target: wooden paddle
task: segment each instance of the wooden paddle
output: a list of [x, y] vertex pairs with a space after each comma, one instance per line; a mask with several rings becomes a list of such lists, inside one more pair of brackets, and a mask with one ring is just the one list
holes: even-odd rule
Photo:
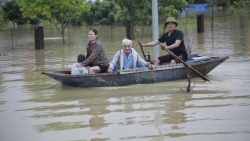
[[141, 42], [138, 40], [138, 42], [139, 44], [144, 57], [145, 61], [147, 60], [143, 49], [142, 46]]
[[[164, 49], [172, 56], [178, 60], [184, 65], [187, 67], [200, 77], [205, 81], [207, 81], [212, 82], [204, 76], [192, 67], [184, 62], [183, 60], [179, 58], [173, 53], [168, 49], [166, 48]], [[163, 46], [164, 46], [161, 42], [160, 44]]]

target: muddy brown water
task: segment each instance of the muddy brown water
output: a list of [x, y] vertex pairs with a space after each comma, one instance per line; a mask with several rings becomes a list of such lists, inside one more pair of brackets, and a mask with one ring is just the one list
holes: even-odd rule
[[[155, 141], [168, 140], [179, 141], [188, 140], [193, 141], [208, 140], [228, 140], [236, 140], [245, 141], [250, 140], [250, 46], [250, 31], [249, 22], [243, 27], [227, 23], [227, 27], [220, 23], [211, 31], [210, 27], [206, 25], [204, 33], [196, 33], [196, 27], [182, 28], [185, 33], [185, 43], [189, 37], [193, 37], [193, 52], [204, 55], [221, 56], [226, 55], [231, 57], [207, 75], [211, 82], [205, 82], [199, 78], [194, 78], [195, 84], [190, 85], [192, 89], [190, 93], [183, 93], [180, 88], [186, 89], [187, 80], [181, 80], [150, 84], [143, 84], [115, 87], [78, 88], [65, 86], [40, 73], [44, 71], [68, 70], [76, 60], [76, 56], [80, 53], [86, 53], [87, 33], [88, 27], [71, 27], [67, 36], [68, 43], [63, 46], [61, 42], [61, 38], [55, 29], [45, 30], [45, 50], [35, 50], [32, 42], [28, 41], [12, 50], [10, 46], [5, 44], [1, 44], [0, 69], [0, 141], [53, 140], [68, 140], [72, 141], [85, 140], [136, 140], [140, 141], [150, 140]], [[98, 26], [99, 38], [103, 43], [110, 61], [113, 56], [121, 47], [121, 40], [126, 36], [125, 27], [117, 26]], [[138, 39], [143, 42], [151, 41], [151, 35], [145, 35], [138, 29], [133, 45], [136, 50], [141, 53], [136, 41]], [[153, 52], [153, 48], [147, 48], [145, 52]], [[166, 53], [160, 50], [161, 54]]]

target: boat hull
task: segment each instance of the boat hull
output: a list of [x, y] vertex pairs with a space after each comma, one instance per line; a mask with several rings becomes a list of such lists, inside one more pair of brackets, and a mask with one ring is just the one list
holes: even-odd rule
[[[134, 69], [112, 73], [103, 73], [91, 75], [90, 74], [84, 75], [70, 75], [70, 71], [50, 72], [41, 72], [44, 74], [59, 82], [64, 85], [80, 87], [100, 87], [121, 86], [135, 84], [142, 84], [153, 83], [183, 79], [187, 78], [187, 74], [193, 74], [193, 71], [181, 64], [176, 64], [172, 65], [168, 64], [170, 65], [166, 65], [155, 67], [153, 70], [148, 68], [142, 68]], [[212, 57], [207, 60], [188, 62], [188, 64], [202, 74], [206, 75], [212, 70], [219, 65], [229, 57], [227, 56], [225, 57]]]

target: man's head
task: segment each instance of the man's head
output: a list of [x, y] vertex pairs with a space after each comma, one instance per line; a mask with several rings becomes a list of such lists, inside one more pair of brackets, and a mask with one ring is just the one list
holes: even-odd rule
[[167, 19], [164, 25], [165, 25], [166, 28], [170, 31], [176, 30], [175, 29], [178, 25], [177, 21], [174, 19], [176, 18], [170, 17], [168, 18]]
[[132, 41], [128, 39], [124, 38], [122, 42], [122, 47], [125, 53], [129, 53], [131, 51], [132, 45]]
[[78, 63], [80, 63], [84, 61], [85, 60], [85, 56], [83, 54], [79, 54], [81, 55], [78, 55], [77, 60]]

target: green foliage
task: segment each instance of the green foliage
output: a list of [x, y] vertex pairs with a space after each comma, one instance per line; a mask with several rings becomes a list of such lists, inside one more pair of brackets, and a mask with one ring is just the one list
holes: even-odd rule
[[[0, 53], [0, 56], [10, 56], [10, 54], [6, 53]], [[0, 81], [2, 78], [2, 76], [0, 76]]]
[[17, 23], [19, 25], [23, 25], [27, 23], [29, 23], [33, 25], [40, 23], [38, 19], [32, 19], [23, 17], [22, 13], [19, 8], [20, 8], [17, 2], [15, 1], [9, 1], [11, 2], [6, 2], [4, 6], [2, 6], [2, 15], [0, 11], [0, 16], [3, 15], [4, 15], [5, 22], [7, 20]]
[[152, 7], [151, 0], [114, 0], [119, 6], [119, 12], [118, 10], [115, 14], [115, 21], [120, 23], [124, 23], [124, 21], [129, 20], [133, 20], [135, 24], [137, 24], [142, 25], [142, 31], [143, 29], [143, 25], [147, 24], [146, 25], [153, 23], [152, 22], [152, 17], [151, 19], [152, 12], [151, 5]]
[[0, 4], [0, 26], [3, 27], [4, 23], [4, 13], [2, 9], [2, 6]]
[[[144, 24], [149, 25], [151, 25], [152, 21], [152, 0], [112, 0], [118, 5], [119, 5], [118, 11], [116, 12], [114, 17], [115, 21], [116, 22], [121, 23], [125, 21], [126, 20], [132, 20], [135, 22], [133, 23], [139, 24], [143, 26]], [[159, 19], [165, 19], [170, 16], [176, 16], [179, 10], [188, 6], [188, 3], [192, 3], [194, 1], [192, 0], [158, 0], [159, 10]]]
[[85, 20], [84, 20], [87, 24], [88, 25], [93, 25], [94, 23], [94, 18], [95, 20], [94, 15], [94, 14], [91, 10], [90, 12], [85, 13], [83, 17], [84, 17]]
[[250, 0], [237, 0], [233, 2], [232, 6], [235, 8], [241, 8], [245, 7], [250, 6]]
[[15, 22], [19, 25], [22, 25], [28, 22], [26, 21], [28, 20], [27, 18], [23, 18], [22, 13], [19, 9], [18, 3], [17, 3], [14, 1], [9, 1], [11, 2], [6, 2], [4, 6], [2, 8], [3, 14], [4, 12], [4, 17], [8, 20], [13, 21], [11, 22]]
[[231, 0], [206, 0], [209, 2], [213, 4], [215, 4], [219, 7], [220, 6], [226, 7], [230, 6], [230, 4]]
[[244, 8], [248, 6], [250, 6], [250, 0], [205, 0], [211, 3], [216, 4], [218, 7], [221, 6], [225, 7], [229, 7], [230, 11], [231, 10], [234, 8]]
[[[137, 14], [144, 14], [145, 11], [144, 10], [148, 8], [146, 7], [150, 7], [151, 9], [151, 0], [115, 0], [115, 2], [119, 5], [122, 12], [125, 20], [134, 20], [139, 16], [141, 20], [143, 19], [145, 15], [140, 15], [140, 16]], [[150, 14], [152, 13], [148, 13], [146, 14]]]
[[[159, 9], [158, 13], [159, 11], [159, 21], [162, 22], [164, 21], [170, 16], [177, 18], [178, 12], [178, 10], [181, 10], [187, 6], [188, 6], [188, 2], [185, 0], [158, 0]], [[191, 3], [192, 1], [193, 0], [188, 1]]]
[[171, 5], [164, 8], [164, 17], [166, 18], [171, 17], [175, 17], [178, 11], [175, 9], [173, 5]]
[[179, 10], [186, 7], [187, 5], [188, 7], [188, 2], [185, 0], [158, 0], [159, 2], [159, 9], [163, 9], [160, 7], [163, 7], [172, 6], [170, 5], [174, 6], [175, 9]]
[[188, 17], [186, 18], [182, 18], [178, 19], [178, 28], [181, 29], [186, 28], [188, 26], [189, 27], [193, 27], [197, 26], [197, 19], [192, 17]]
[[187, 15], [189, 18], [196, 19], [197, 16], [197, 12], [195, 11], [190, 11]]
[[241, 14], [245, 12], [245, 10], [243, 9], [248, 8], [250, 7], [250, 0], [235, 0], [231, 5], [229, 8], [229, 10], [233, 13], [237, 14]]
[[81, 16], [84, 21], [87, 25], [110, 25], [114, 23], [115, 21], [115, 13], [116, 13], [118, 9], [113, 1], [107, 1], [101, 2], [98, 0], [93, 3], [89, 2], [91, 5], [90, 11], [86, 12], [83, 12]]
[[5, 14], [5, 18], [11, 21], [17, 20], [17, 19], [21, 18], [21, 13], [18, 6], [15, 2], [16, 1], [10, 1], [12, 2], [7, 2], [3, 7], [3, 11]]
[[85, 3], [85, 0], [21, 0], [19, 3], [20, 9], [23, 13], [23, 16], [26, 17], [33, 19], [40, 17], [44, 17], [44, 18], [49, 20], [60, 32], [63, 38], [63, 43], [65, 44], [66, 42], [64, 38], [64, 32], [70, 21], [75, 15], [79, 15], [83, 12], [91, 10], [90, 9], [90, 5], [89, 3]]
[[[135, 0], [131, 1], [127, 0], [115, 0], [115, 1], [120, 7], [123, 13], [123, 15], [125, 18], [126, 19], [130, 20], [134, 20], [135, 10], [136, 12], [135, 4]], [[125, 12], [126, 10], [126, 14], [125, 16]]]
[[22, 0], [21, 2], [20, 0], [19, 6], [21, 7], [20, 9], [25, 17], [34, 18], [35, 18], [40, 15], [44, 16], [49, 19], [53, 17], [55, 15], [53, 14], [58, 14], [58, 16], [62, 17], [67, 16], [71, 16], [75, 14], [81, 14], [81, 12], [88, 11], [90, 7], [88, 4], [85, 4], [85, 0]]
[[122, 11], [120, 10], [118, 10], [115, 14], [114, 18], [116, 22], [123, 21], [124, 21], [124, 17]]

